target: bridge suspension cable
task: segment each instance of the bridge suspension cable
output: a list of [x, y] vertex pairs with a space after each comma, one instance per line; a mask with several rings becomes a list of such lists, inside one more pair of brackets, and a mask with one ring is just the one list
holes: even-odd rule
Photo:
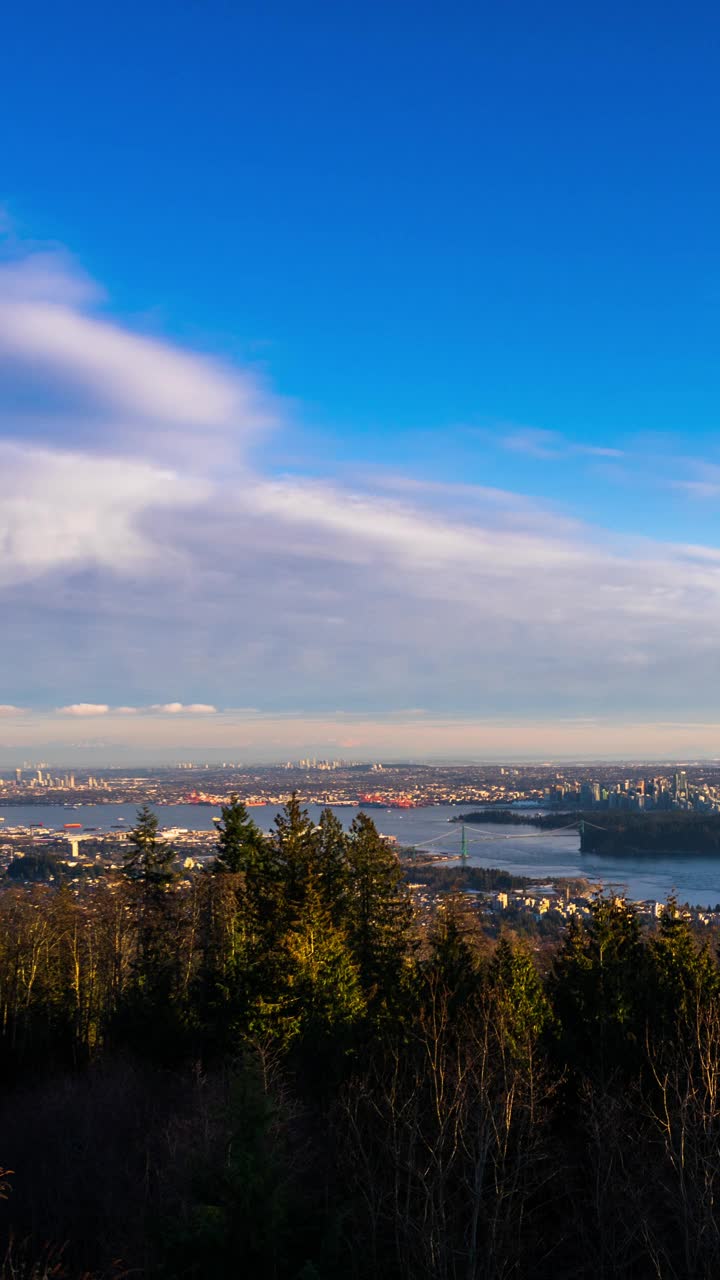
[[[468, 834], [465, 824], [462, 825], [461, 836], [461, 842], [483, 843], [490, 842], [513, 841], [551, 836], [574, 829], [580, 829], [581, 825], [580, 819], [573, 822], [559, 827], [544, 830], [515, 834], [476, 833]], [[445, 833], [422, 841], [413, 843], [413, 848], [421, 848], [448, 840], [451, 833]], [[586, 824], [595, 826], [597, 824]]]

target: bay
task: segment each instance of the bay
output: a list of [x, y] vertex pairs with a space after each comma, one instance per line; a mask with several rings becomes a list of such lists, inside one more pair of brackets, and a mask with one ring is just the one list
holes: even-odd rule
[[[491, 823], [466, 826], [470, 864], [495, 867], [530, 877], [583, 877], [594, 883], [626, 893], [631, 899], [663, 901], [674, 891], [681, 902], [696, 906], [713, 906], [720, 901], [720, 858], [703, 855], [672, 855], [652, 857], [600, 857], [580, 854], [578, 830], [545, 832], [530, 826], [504, 827]], [[400, 845], [418, 845], [430, 851], [460, 855], [461, 827], [450, 823], [462, 811], [462, 807], [442, 805], [410, 809], [359, 809], [341, 805], [332, 809], [346, 828], [358, 812], [368, 812], [382, 833], [395, 837]], [[136, 804], [71, 805], [24, 805], [0, 807], [0, 841], [3, 828], [41, 824], [53, 831], [72, 821], [108, 833], [115, 825], [133, 826], [137, 810]], [[186, 804], [156, 805], [161, 827], [177, 827], [195, 831], [212, 830], [219, 808]], [[270, 831], [279, 805], [255, 806], [249, 811], [262, 830]], [[310, 817], [317, 821], [323, 806], [308, 805]], [[559, 814], [557, 827], [562, 828], [563, 818]]]

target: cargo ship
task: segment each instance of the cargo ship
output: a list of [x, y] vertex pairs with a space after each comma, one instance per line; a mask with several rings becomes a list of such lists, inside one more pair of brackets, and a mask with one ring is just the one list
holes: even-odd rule
[[388, 796], [381, 793], [367, 793], [359, 796], [359, 807], [383, 808], [388, 809], [396, 808], [403, 809], [408, 809], [419, 807], [418, 803], [410, 796], [404, 794], [393, 796]]

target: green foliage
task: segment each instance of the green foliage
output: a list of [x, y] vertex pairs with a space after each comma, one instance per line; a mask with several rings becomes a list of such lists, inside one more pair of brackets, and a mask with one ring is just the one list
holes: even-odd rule
[[301, 806], [295, 792], [276, 818], [273, 839], [276, 878], [283, 886], [282, 898], [288, 920], [293, 912], [301, 908], [315, 870], [316, 841], [314, 829], [306, 809]]
[[581, 834], [581, 852], [612, 855], [630, 853], [636, 856], [668, 853], [677, 854], [682, 852], [716, 854], [720, 851], [720, 816], [681, 811], [670, 813], [606, 813], [585, 815], [587, 822]]
[[470, 917], [467, 906], [460, 898], [450, 897], [439, 906], [429, 937], [430, 952], [425, 968], [425, 976], [434, 988], [437, 983], [448, 995], [451, 1016], [465, 1009], [478, 993], [481, 985], [481, 978], [477, 940], [477, 930]]
[[644, 1037], [644, 1004], [645, 956], [637, 912], [625, 899], [600, 895], [593, 901], [589, 923], [572, 923], [557, 956], [552, 990], [565, 1054], [572, 1064], [606, 1081], [612, 1073], [627, 1071], [637, 1064], [639, 1047]]
[[558, 946], [504, 934], [495, 947], [471, 896], [440, 892], [426, 919], [415, 919], [402, 867], [367, 815], [358, 816], [348, 834], [327, 811], [315, 825], [294, 795], [264, 840], [234, 798], [224, 809], [215, 872], [170, 886], [171, 853], [159, 838], [154, 814], [140, 811], [124, 874], [84, 885], [6, 884], [0, 895], [0, 1103], [4, 1160], [16, 1170], [9, 1200], [0, 1200], [0, 1230], [25, 1232], [32, 1258], [67, 1240], [67, 1280], [96, 1273], [214, 1280], [243, 1273], [281, 1280], [391, 1280], [408, 1275], [426, 1280], [533, 1275], [546, 1280], [591, 1274], [626, 1279], [720, 1275], [720, 975], [716, 956], [673, 900], [655, 928], [645, 926], [630, 903], [598, 896], [587, 920], [574, 920]]
[[47, 852], [27, 852], [24, 856], [14, 858], [10, 863], [5, 874], [7, 879], [14, 882], [43, 883], [63, 880], [63, 870], [57, 858]]
[[504, 935], [499, 942], [490, 967], [489, 979], [493, 993], [495, 1010], [510, 1052], [518, 1058], [526, 1056], [534, 1044], [552, 1022], [552, 1009], [542, 981], [527, 945], [522, 942], [512, 942]]
[[526, 887], [532, 883], [530, 877], [514, 875], [504, 870], [495, 868], [468, 866], [445, 866], [412, 861], [406, 868], [407, 878], [413, 882], [425, 884], [437, 891], [460, 891], [469, 889], [487, 892]]
[[695, 1022], [699, 1009], [707, 1007], [720, 991], [720, 977], [716, 963], [707, 945], [699, 945], [691, 930], [689, 922], [681, 913], [675, 898], [671, 897], [660, 919], [658, 932], [649, 942], [647, 948], [647, 979], [648, 1021], [653, 1034], [664, 1036], [671, 1034], [673, 1028]]
[[347, 854], [347, 838], [341, 823], [330, 809], [325, 809], [321, 815], [319, 825], [315, 833], [314, 857], [318, 881], [318, 889], [334, 924], [340, 928], [347, 922], [349, 888]]
[[140, 883], [145, 891], [149, 893], [164, 889], [173, 879], [171, 868], [175, 855], [173, 848], [158, 836], [158, 819], [148, 806], [144, 805], [138, 810], [136, 825], [128, 834], [127, 847], [124, 857], [124, 870], [129, 879]]
[[365, 1002], [356, 967], [344, 936], [336, 927], [317, 890], [308, 891], [302, 911], [283, 940], [274, 998], [261, 998], [251, 1029], [257, 1034], [270, 1034], [286, 1048], [298, 1037], [306, 1041], [317, 1059], [333, 1038], [341, 1050], [349, 1041], [350, 1034], [365, 1014]]
[[256, 870], [266, 855], [266, 839], [236, 795], [233, 795], [228, 804], [221, 807], [221, 818], [218, 825], [217, 854], [213, 870], [219, 873], [238, 873]]
[[347, 905], [347, 935], [366, 996], [375, 1002], [394, 1003], [411, 950], [412, 909], [402, 870], [395, 855], [378, 833], [374, 823], [367, 815], [361, 814], [353, 820], [347, 847], [348, 888]]

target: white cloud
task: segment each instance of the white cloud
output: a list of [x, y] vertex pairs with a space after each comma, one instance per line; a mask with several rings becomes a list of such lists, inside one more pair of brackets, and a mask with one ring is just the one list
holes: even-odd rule
[[[184, 704], [177, 702], [139, 707], [124, 705], [113, 707], [109, 704], [99, 704], [80, 702], [57, 708], [56, 712], [58, 715], [82, 717], [104, 716], [110, 714], [114, 716], [159, 715], [208, 715], [217, 714], [217, 708], [211, 704], [197, 703]], [[18, 712], [18, 708], [0, 706], [0, 714]]]
[[145, 459], [190, 459], [203, 471], [223, 464], [228, 458], [241, 459], [254, 439], [277, 422], [278, 406], [255, 373], [230, 366], [107, 319], [91, 308], [103, 295], [66, 254], [54, 249], [31, 253], [0, 264], [0, 375], [21, 386], [34, 408], [0, 413], [9, 434], [31, 435], [47, 444], [57, 438], [81, 442], [84, 448], [117, 454], [135, 452]]
[[151, 510], [191, 505], [209, 494], [208, 482], [180, 475], [141, 460], [88, 456], [81, 453], [26, 447], [0, 440], [0, 473], [3, 479], [0, 500], [0, 545], [4, 552], [0, 564], [0, 585], [25, 580], [63, 566], [96, 565], [125, 572], [144, 571], [162, 554], [142, 526], [142, 517]]
[[[5, 302], [17, 301], [25, 303], [35, 301], [60, 303], [66, 305], [83, 305], [101, 301], [104, 297], [104, 292], [64, 250], [54, 248], [39, 250], [26, 256], [0, 262], [0, 298]], [[0, 219], [0, 233], [4, 229]]]
[[176, 350], [155, 339], [130, 333], [106, 321], [85, 315], [63, 303], [8, 299], [0, 303], [0, 352], [16, 361], [25, 360], [32, 365], [39, 363], [63, 379], [77, 382], [96, 393], [100, 402], [110, 404], [116, 412], [138, 415], [142, 418], [202, 428], [227, 424], [248, 409], [249, 397], [245, 387], [202, 358]]
[[0, 704], [0, 717], [20, 715], [22, 712], [22, 708], [16, 706], [11, 704]]
[[[257, 703], [266, 708], [375, 710], [421, 705], [432, 713], [485, 716], [544, 708], [554, 716], [574, 710], [597, 711], [605, 702], [635, 709], [700, 709], [713, 697], [720, 630], [720, 562], [716, 548], [617, 538], [543, 504], [493, 487], [385, 476], [354, 484], [268, 474], [251, 465], [247, 442], [277, 414], [276, 406], [251, 377], [98, 317], [92, 310], [98, 295], [67, 258], [48, 254], [0, 269], [0, 503], [0, 661], [5, 672], [36, 671], [61, 717], [103, 716], [141, 738], [184, 716], [183, 732], [202, 734], [202, 718], [213, 717], [212, 734], [231, 730], [216, 705]], [[514, 447], [616, 456], [617, 450], [563, 443], [555, 433], [516, 433]], [[16, 423], [12, 392], [18, 369], [28, 371], [44, 402]], [[107, 704], [74, 703], [77, 689], [101, 689]]]
[[58, 708], [59, 714], [83, 718], [107, 715], [110, 709], [108, 704], [81, 703], [77, 703]]
[[201, 715], [214, 714], [218, 711], [214, 705], [198, 703], [188, 704], [183, 704], [179, 702], [172, 702], [165, 704], [157, 704], [151, 706], [147, 709], [151, 712], [173, 715]]

